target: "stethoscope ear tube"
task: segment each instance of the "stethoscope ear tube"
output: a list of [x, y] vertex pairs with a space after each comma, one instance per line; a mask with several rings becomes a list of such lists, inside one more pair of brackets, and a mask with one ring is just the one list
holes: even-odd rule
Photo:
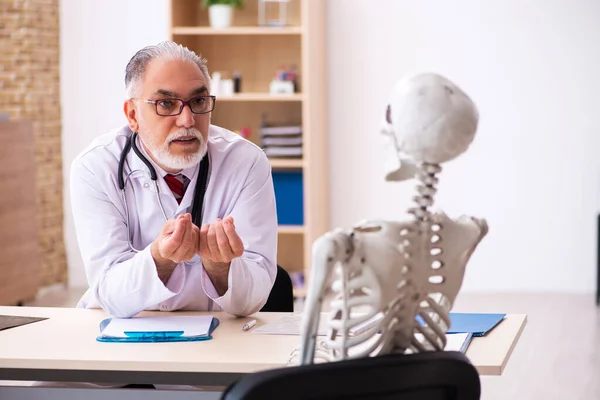
[[157, 180], [157, 176], [156, 172], [154, 168], [148, 160], [142, 155], [137, 146], [135, 141], [137, 136], [137, 132], [134, 132], [131, 137], [131, 146], [136, 154], [144, 163], [147, 167], [150, 173], [152, 181], [156, 181]]
[[131, 141], [127, 141], [126, 145], [121, 154], [118, 167], [118, 182], [120, 190], [124, 190], [125, 186], [125, 183], [123, 175], [124, 173], [124, 163], [127, 155], [131, 147]]

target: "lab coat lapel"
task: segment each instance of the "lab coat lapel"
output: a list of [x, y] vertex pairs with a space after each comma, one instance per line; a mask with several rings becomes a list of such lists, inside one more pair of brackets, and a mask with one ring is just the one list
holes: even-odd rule
[[182, 199], [178, 207], [177, 212], [178, 214], [187, 210], [191, 212], [193, 204], [194, 194], [195, 189], [198, 176], [198, 169], [197, 167], [192, 177], [188, 177], [190, 181]]
[[[190, 178], [190, 182], [178, 209], [178, 213], [187, 211], [191, 213], [193, 209], [193, 205], [195, 197], [196, 186], [200, 177], [200, 168], [201, 162], [196, 165], [194, 171], [193, 176], [187, 178]], [[212, 167], [212, 163], [209, 163], [209, 168], [207, 178], [207, 185], [210, 180], [210, 176]], [[210, 158], [210, 141], [209, 144], [209, 148], [205, 156]], [[205, 197], [204, 203], [206, 203], [206, 195]], [[205, 191], [207, 190], [205, 187]]]

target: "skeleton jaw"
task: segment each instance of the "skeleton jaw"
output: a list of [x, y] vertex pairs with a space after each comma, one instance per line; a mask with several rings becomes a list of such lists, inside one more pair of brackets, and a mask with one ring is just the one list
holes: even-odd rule
[[379, 132], [384, 136], [385, 150], [384, 162], [385, 180], [388, 181], [404, 181], [414, 178], [418, 170], [417, 164], [402, 152], [400, 146], [394, 133], [392, 125], [384, 121]]

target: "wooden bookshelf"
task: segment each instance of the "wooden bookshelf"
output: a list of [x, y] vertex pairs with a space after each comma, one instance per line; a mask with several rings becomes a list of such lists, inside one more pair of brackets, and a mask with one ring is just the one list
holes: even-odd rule
[[273, 169], [302, 169], [304, 164], [303, 159], [295, 159], [275, 158], [271, 158], [270, 161]]
[[302, 287], [303, 288], [294, 288], [293, 293], [294, 291], [294, 297], [298, 298], [302, 298], [306, 297], [306, 292], [307, 292], [306, 288]]
[[304, 234], [305, 226], [303, 225], [280, 225], [279, 228], [279, 233], [282, 234]]
[[303, 101], [304, 97], [301, 93], [289, 94], [280, 94], [258, 93], [237, 93], [232, 95], [227, 96], [221, 95], [218, 98], [218, 102], [229, 101], [240, 101], [273, 102], [286, 101], [293, 102], [299, 102]]
[[215, 29], [210, 27], [188, 26], [176, 26], [171, 29], [173, 35], [300, 35], [302, 32], [301, 27], [283, 27], [279, 28], [267, 27], [255, 27], [251, 26], [247, 27], [235, 27], [220, 29]]
[[[277, 201], [287, 205], [290, 200], [301, 205], [302, 224], [282, 222], [279, 228], [278, 263], [290, 272], [304, 272], [305, 282], [309, 281], [312, 243], [329, 229], [326, 123], [326, 40], [326, 2], [322, 0], [291, 0], [288, 4], [288, 25], [283, 27], [258, 27], [258, 0], [246, 0], [243, 8], [234, 10], [232, 27], [214, 30], [209, 24], [208, 11], [201, 6], [201, 0], [170, 0], [171, 40], [188, 47], [207, 59], [210, 74], [219, 71], [225, 79], [237, 72], [241, 73], [241, 92], [228, 96], [217, 95], [217, 104], [212, 117], [212, 123], [234, 131], [247, 127], [250, 131], [249, 140], [261, 146], [260, 132], [264, 114], [270, 125], [293, 125], [302, 127], [302, 158], [270, 158], [273, 174], [301, 173], [302, 198], [287, 199], [278, 197]], [[298, 73], [296, 93], [274, 95], [269, 93], [269, 85], [276, 72], [282, 65], [295, 65]], [[305, 288], [295, 288], [295, 295], [301, 297], [306, 293]]]

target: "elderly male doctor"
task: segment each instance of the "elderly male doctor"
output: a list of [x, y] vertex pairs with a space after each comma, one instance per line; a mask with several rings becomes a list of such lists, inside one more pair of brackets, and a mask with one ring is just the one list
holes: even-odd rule
[[[224, 311], [237, 316], [244, 316], [258, 311], [266, 303], [276, 275], [277, 219], [270, 163], [260, 148], [230, 131], [210, 124], [210, 116], [216, 101], [210, 94], [210, 81], [205, 61], [189, 50], [170, 41], [140, 50], [127, 64], [125, 80], [128, 98], [123, 105], [128, 125], [96, 138], [73, 162], [70, 174], [72, 210], [79, 245], [85, 267], [89, 288], [79, 302], [78, 307], [104, 309], [114, 317], [131, 317], [144, 310], [175, 310]], [[209, 163], [203, 208], [202, 224], [192, 223], [193, 199], [201, 162], [207, 156]], [[133, 132], [137, 132], [136, 147], [156, 172], [158, 194], [148, 166], [132, 149], [127, 152], [123, 165], [125, 199], [119, 186], [119, 160]]]

